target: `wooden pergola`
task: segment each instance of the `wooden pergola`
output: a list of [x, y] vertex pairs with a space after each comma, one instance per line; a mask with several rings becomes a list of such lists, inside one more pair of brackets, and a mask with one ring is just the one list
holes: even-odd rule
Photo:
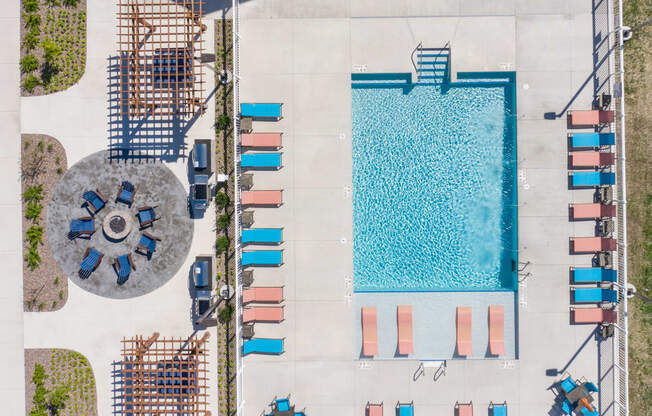
[[141, 117], [153, 115], [178, 115], [184, 117], [203, 113], [204, 107], [202, 96], [203, 84], [203, 72], [200, 60], [203, 49], [203, 37], [206, 27], [201, 21], [203, 13], [201, 0], [118, 0], [118, 48], [120, 55], [120, 116]]
[[206, 343], [209, 336], [208, 332], [200, 339], [194, 335], [187, 339], [171, 339], [161, 338], [157, 332], [147, 339], [140, 336], [122, 340], [122, 376], [123, 394], [122, 413], [126, 415], [177, 416], [210, 416], [211, 412], [207, 408], [207, 350]]

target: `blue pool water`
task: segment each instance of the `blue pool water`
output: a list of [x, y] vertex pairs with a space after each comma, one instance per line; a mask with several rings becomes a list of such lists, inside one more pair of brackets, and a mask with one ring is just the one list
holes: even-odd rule
[[511, 290], [515, 290], [514, 265], [516, 260], [515, 131], [513, 125], [511, 89], [498, 83], [485, 86], [459, 86], [443, 89], [438, 85], [417, 85], [410, 89], [392, 87], [352, 88], [353, 144], [354, 270], [355, 291]]

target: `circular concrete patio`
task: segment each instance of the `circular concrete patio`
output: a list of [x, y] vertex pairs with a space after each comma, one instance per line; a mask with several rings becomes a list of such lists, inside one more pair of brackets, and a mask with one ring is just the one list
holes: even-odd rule
[[[108, 152], [102, 151], [90, 155], [72, 166], [57, 185], [47, 211], [47, 231], [49, 243], [55, 259], [73, 282], [83, 289], [103, 297], [121, 299], [134, 297], [146, 294], [165, 284], [179, 269], [187, 257], [193, 237], [194, 225], [188, 214], [186, 190], [170, 169], [161, 164], [108, 162]], [[95, 216], [95, 233], [89, 238], [69, 238], [69, 224], [72, 219], [91, 215], [84, 205], [83, 192], [97, 189], [108, 199], [107, 203]], [[156, 250], [150, 259], [134, 251], [142, 233], [136, 216], [138, 208], [146, 205], [155, 206], [156, 216], [161, 218], [143, 230], [161, 239], [157, 244]], [[130, 212], [134, 223], [130, 233], [123, 239], [118, 241], [108, 238], [101, 228], [106, 216], [115, 209]], [[79, 274], [81, 258], [88, 247], [94, 247], [105, 255], [101, 263], [88, 278], [82, 279]], [[128, 280], [122, 285], [117, 285], [117, 275], [112, 261], [122, 254], [131, 254], [137, 270], [132, 270]], [[115, 200], [120, 185], [123, 180], [129, 181], [137, 187], [132, 207]]]

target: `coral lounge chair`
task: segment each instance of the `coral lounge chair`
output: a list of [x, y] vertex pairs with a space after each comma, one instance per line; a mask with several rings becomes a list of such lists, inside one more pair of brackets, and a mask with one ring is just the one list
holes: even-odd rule
[[246, 133], [241, 135], [241, 146], [245, 147], [277, 149], [281, 147], [281, 133]]
[[398, 340], [398, 355], [405, 355], [413, 353], [413, 343], [412, 306], [397, 306], [397, 318]]
[[271, 307], [257, 306], [255, 307], [248, 307], [243, 309], [243, 323], [252, 322], [281, 322], [284, 318], [284, 306]]
[[[363, 356], [372, 357], [378, 354], [377, 322], [377, 314], [376, 307], [361, 307], [362, 323], [362, 334]], [[382, 414], [382, 407], [381, 412]]]
[[581, 168], [598, 167], [614, 165], [615, 159], [615, 153], [608, 152], [610, 153], [589, 151], [570, 152], [571, 164], [571, 168]]
[[462, 403], [456, 402], [455, 407], [455, 415], [458, 416], [473, 416], [473, 407], [472, 402], [466, 403]]
[[457, 346], [457, 353], [461, 356], [467, 356], [472, 354], [472, 338], [471, 334], [472, 316], [471, 307], [463, 306], [458, 306], [456, 310], [457, 332], [456, 330]]
[[366, 411], [366, 416], [383, 416], [383, 403], [377, 403], [373, 404], [368, 402], [365, 409]]
[[576, 220], [589, 219], [605, 218], [616, 217], [616, 205], [609, 205], [594, 203], [590, 203], [588, 204], [571, 204], [570, 206], [572, 213], [572, 218]]
[[575, 237], [570, 240], [572, 251], [574, 253], [592, 253], [604, 251], [615, 251], [617, 248], [617, 240], [613, 238], [593, 237]]
[[504, 306], [500, 305], [490, 305], [488, 314], [489, 324], [489, 346], [490, 354], [495, 355], [505, 355], [504, 330]]
[[577, 110], [569, 112], [569, 122], [571, 127], [595, 126], [614, 122], [615, 114], [613, 110]]
[[243, 303], [249, 303], [253, 302], [262, 303], [279, 303], [283, 301], [283, 286], [279, 287], [252, 287], [244, 289], [242, 293]]
[[573, 322], [576, 324], [584, 324], [589, 323], [593, 324], [602, 323], [613, 323], [617, 322], [617, 311], [608, 309], [598, 308], [576, 308], [572, 310], [573, 318]]
[[282, 203], [282, 190], [257, 190], [255, 191], [243, 191], [241, 195], [241, 205], [266, 206], [280, 206]]

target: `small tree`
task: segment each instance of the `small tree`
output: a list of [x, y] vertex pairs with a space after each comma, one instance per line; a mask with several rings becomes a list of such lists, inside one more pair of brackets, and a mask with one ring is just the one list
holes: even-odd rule
[[44, 50], [44, 55], [46, 63], [53, 67], [56, 67], [56, 61], [60, 55], [61, 55], [62, 51], [61, 47], [49, 38], [47, 38], [42, 42], [42, 46]]
[[28, 54], [23, 57], [20, 61], [20, 66], [21, 72], [26, 73], [30, 73], [37, 69], [38, 67], [38, 61], [34, 55], [32, 54]]
[[216, 123], [215, 125], [218, 130], [226, 130], [230, 127], [231, 121], [230, 117], [226, 114], [221, 114], [218, 118]]
[[226, 236], [222, 236], [217, 239], [217, 253], [219, 254], [223, 253], [228, 249], [230, 242], [228, 237]]
[[217, 225], [218, 229], [225, 229], [229, 226], [231, 221], [231, 217], [229, 214], [225, 213], [219, 216], [217, 220]]
[[215, 199], [216, 201], [216, 205], [220, 210], [225, 208], [226, 207], [230, 204], [230, 199], [228, 195], [226, 193], [222, 192], [217, 192], [216, 195]]
[[59, 415], [60, 411], [65, 408], [66, 401], [69, 399], [69, 390], [67, 386], [63, 384], [60, 384], [53, 390], [49, 393], [48, 398], [48, 407], [53, 415]]
[[37, 86], [41, 84], [41, 82], [39, 78], [33, 74], [31, 74], [24, 80], [23, 85], [24, 89], [29, 92], [30, 92]]
[[233, 313], [233, 307], [231, 304], [227, 304], [220, 310], [218, 314], [219, 318], [222, 323], [225, 323], [230, 321]]

